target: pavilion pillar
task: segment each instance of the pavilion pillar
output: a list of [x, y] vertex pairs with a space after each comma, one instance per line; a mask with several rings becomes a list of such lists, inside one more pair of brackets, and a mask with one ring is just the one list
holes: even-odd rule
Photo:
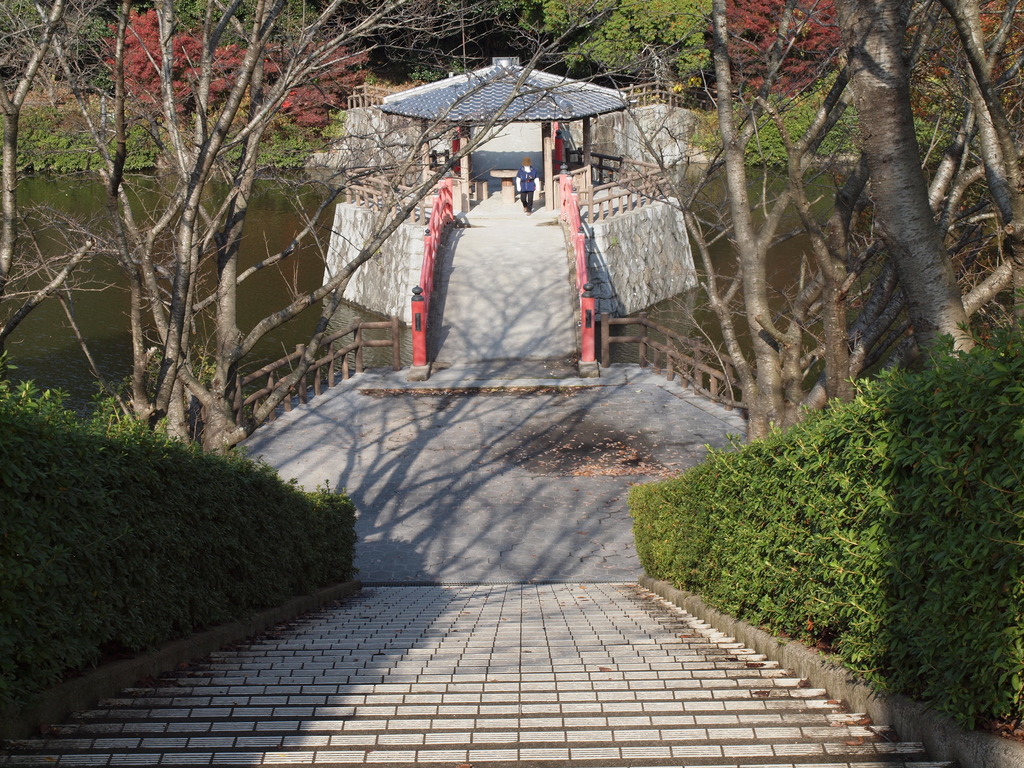
[[[463, 158], [459, 167], [459, 175], [460, 179], [462, 212], [468, 212], [471, 207], [471, 189], [472, 153], [467, 153]], [[460, 138], [460, 146], [465, 146], [471, 139], [471, 126], [465, 125], [461, 125], [456, 129]]]
[[545, 208], [550, 211], [556, 210], [556, 193], [554, 187], [554, 172], [552, 158], [554, 145], [553, 140], [552, 124], [545, 121], [542, 125], [542, 149], [544, 180], [544, 192]]
[[[429, 142], [423, 142], [421, 149], [421, 178], [424, 182], [429, 178], [431, 173], [430, 162], [430, 147]], [[426, 119], [420, 120], [420, 125], [423, 135], [426, 135], [429, 123]]]
[[582, 144], [583, 148], [582, 161], [583, 165], [590, 165], [592, 161], [592, 118], [588, 117], [584, 117], [582, 121]]

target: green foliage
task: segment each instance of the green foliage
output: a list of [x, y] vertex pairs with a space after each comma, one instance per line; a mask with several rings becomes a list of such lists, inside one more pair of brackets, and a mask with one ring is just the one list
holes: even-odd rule
[[[322, 129], [305, 129], [284, 118], [279, 118], [266, 134], [259, 146], [258, 164], [264, 168], [275, 168], [283, 170], [297, 170], [303, 168], [312, 153], [324, 149], [325, 141], [321, 137]], [[240, 144], [223, 153], [222, 160], [230, 165], [238, 161], [244, 149]]]
[[[788, 157], [782, 137], [774, 121], [765, 119], [760, 124], [757, 132], [746, 148], [747, 163], [775, 167], [786, 167]], [[779, 108], [783, 110], [783, 122], [792, 142], [798, 141], [815, 120], [823, 95], [827, 91], [828, 81], [822, 81], [819, 88], [813, 93], [797, 99], [792, 99], [780, 104]], [[856, 151], [857, 118], [852, 109], [848, 109], [844, 115], [826, 136], [817, 150], [817, 154], [824, 156], [850, 155]]]
[[830, 648], [841, 662], [879, 685], [917, 698], [971, 726], [979, 718], [1024, 717], [1024, 345], [1019, 331], [1008, 331], [968, 354], [938, 358], [931, 369], [914, 373], [891, 373], [864, 387], [855, 401], [812, 416], [799, 426], [732, 452], [715, 452], [700, 466], [670, 481], [633, 488], [630, 500], [638, 552], [646, 573], [699, 593], [710, 604], [757, 625]]
[[[602, 70], [651, 76], [665, 64], [679, 78], [708, 67], [710, 56], [705, 40], [710, 10], [709, 0], [648, 0], [642, 3], [619, 0], [508, 0], [505, 5], [518, 10], [523, 26], [540, 28], [559, 35], [579, 25], [582, 30], [573, 36], [567, 60], [574, 69], [581, 69], [586, 62], [594, 63]], [[599, 19], [596, 24], [589, 23], [596, 15]]]
[[[102, 161], [86, 125], [73, 113], [50, 108], [24, 110], [21, 116], [19, 127], [18, 168], [24, 172], [69, 173], [98, 170]], [[142, 171], [154, 168], [158, 150], [146, 128], [140, 124], [133, 124], [128, 129], [126, 171]]]
[[31, 383], [14, 386], [0, 381], [0, 632], [0, 706], [21, 701], [110, 652], [136, 651], [251, 612], [353, 575], [354, 509], [348, 497], [323, 490], [308, 494], [280, 480], [271, 468], [237, 456], [204, 456], [197, 447], [156, 435], [131, 419], [111, 419], [109, 411], [85, 425], [64, 408], [59, 394], [38, 392]]
[[[20, 121], [18, 167], [23, 172], [71, 173], [97, 170], [102, 162], [87, 128], [74, 113], [50, 108], [24, 110]], [[324, 146], [320, 130], [302, 128], [289, 119], [281, 117], [275, 123], [260, 147], [260, 162], [263, 166], [284, 169], [302, 169], [311, 154]], [[150, 171], [157, 165], [159, 150], [146, 125], [138, 121], [128, 126], [126, 172]], [[241, 151], [240, 146], [226, 153], [228, 160], [236, 159]]]

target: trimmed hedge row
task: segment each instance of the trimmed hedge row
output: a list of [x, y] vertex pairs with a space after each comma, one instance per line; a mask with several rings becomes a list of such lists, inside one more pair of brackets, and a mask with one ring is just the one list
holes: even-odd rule
[[1024, 348], [1019, 330], [965, 355], [941, 357], [929, 371], [892, 373], [864, 386], [855, 401], [809, 417], [802, 425], [731, 452], [713, 452], [703, 464], [672, 480], [634, 488], [629, 496], [638, 553], [647, 574], [700, 594], [707, 603], [751, 623], [829, 649], [841, 662], [878, 686], [919, 699], [971, 726], [978, 720], [1024, 715]]
[[196, 447], [161, 437], [132, 422], [83, 424], [61, 406], [59, 397], [23, 385], [15, 391], [0, 383], [0, 706], [18, 703], [106, 655], [141, 650], [285, 601], [290, 597], [353, 576], [354, 508], [348, 497], [324, 491], [306, 493], [279, 479], [272, 468], [242, 458], [204, 455]]

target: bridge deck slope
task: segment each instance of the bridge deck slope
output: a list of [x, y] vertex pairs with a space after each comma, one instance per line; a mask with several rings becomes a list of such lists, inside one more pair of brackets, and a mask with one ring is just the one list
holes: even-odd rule
[[539, 208], [527, 216], [520, 205], [503, 204], [497, 194], [475, 207], [467, 216], [469, 227], [453, 231], [443, 259], [432, 311], [436, 332], [433, 342], [435, 367], [443, 368], [455, 365], [480, 365], [497, 370], [513, 367], [538, 368], [538, 363], [566, 363], [574, 358], [576, 350], [573, 303], [564, 238], [556, 214]]

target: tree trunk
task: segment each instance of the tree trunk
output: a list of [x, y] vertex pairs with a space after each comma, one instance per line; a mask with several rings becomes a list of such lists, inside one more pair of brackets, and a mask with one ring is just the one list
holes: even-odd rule
[[916, 138], [910, 100], [909, 75], [902, 49], [910, 3], [881, 0], [837, 0], [836, 4], [852, 75], [851, 83], [860, 118], [861, 139], [870, 171], [870, 189], [881, 230], [906, 295], [909, 315], [918, 344], [924, 348], [943, 335], [952, 336], [958, 349], [971, 347], [971, 338], [966, 329], [967, 320], [955, 276], [930, 206]]

